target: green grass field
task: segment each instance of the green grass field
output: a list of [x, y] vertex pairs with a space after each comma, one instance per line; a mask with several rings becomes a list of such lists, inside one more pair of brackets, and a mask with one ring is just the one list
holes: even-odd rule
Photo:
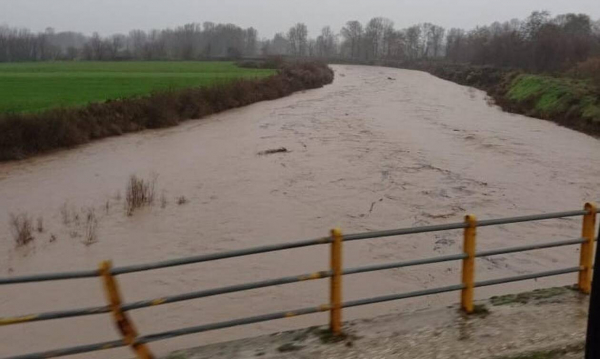
[[55, 62], [51, 63], [0, 63], [0, 112], [27, 112], [38, 111], [56, 107], [66, 107], [83, 105], [93, 102], [101, 102], [105, 100], [144, 95], [157, 90], [175, 89], [188, 87], [203, 86], [230, 81], [234, 79], [264, 77], [274, 74], [274, 70], [238, 68], [233, 62]]

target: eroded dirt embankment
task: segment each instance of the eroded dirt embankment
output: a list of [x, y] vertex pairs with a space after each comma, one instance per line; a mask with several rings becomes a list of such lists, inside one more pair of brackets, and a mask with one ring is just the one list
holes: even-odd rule
[[[451, 83], [422, 72], [375, 67], [337, 66], [334, 84], [274, 101], [259, 103], [167, 129], [112, 138], [65, 151], [18, 162], [0, 164], [0, 268], [1, 276], [95, 268], [100, 260], [111, 259], [118, 266], [324, 236], [337, 225], [346, 233], [462, 221], [465, 213], [475, 213], [480, 219], [582, 208], [583, 201], [600, 199], [600, 141], [546, 121], [506, 113], [487, 104], [484, 92]], [[322, 246], [127, 275], [119, 278], [127, 302], [327, 269], [329, 248]], [[132, 313], [140, 333], [148, 334], [183, 327], [321, 304], [328, 301], [328, 281], [313, 281], [149, 308]], [[101, 316], [0, 327], [0, 357], [118, 338], [109, 316]], [[14, 315], [101, 305], [105, 304], [99, 280], [78, 280], [0, 287], [0, 313]], [[352, 242], [345, 245], [344, 264], [349, 267], [458, 253], [461, 249], [461, 230], [412, 236]], [[347, 276], [344, 280], [344, 298], [349, 300], [447, 285], [460, 281], [459, 262]], [[480, 250], [579, 237], [581, 229], [580, 218], [480, 228], [478, 243]], [[477, 276], [479, 280], [573, 266], [580, 259], [576, 246], [478, 259]], [[151, 344], [156, 353], [326, 323], [326, 313], [188, 336]], [[457, 292], [346, 310], [344, 320], [447, 305], [458, 302]], [[123, 206], [124, 188], [131, 173], [147, 178], [156, 172], [156, 204], [127, 217]], [[9, 214], [24, 212], [43, 219], [44, 229], [30, 245], [16, 250], [8, 225]], [[576, 282], [576, 276], [565, 276], [477, 289], [477, 297]], [[82, 244], [82, 230], [75, 222], [63, 223], [63, 212], [78, 213], [92, 206], [98, 218], [96, 244]], [[130, 358], [132, 353], [125, 349], [97, 354], [97, 358]], [[258, 156], [259, 152], [283, 147], [288, 151]], [[164, 191], [167, 202], [163, 209], [159, 199]], [[178, 205], [178, 197], [185, 196], [188, 202]]]

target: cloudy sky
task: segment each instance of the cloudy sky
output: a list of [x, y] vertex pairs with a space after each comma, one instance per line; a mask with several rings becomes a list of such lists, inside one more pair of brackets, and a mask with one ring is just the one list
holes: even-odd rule
[[447, 27], [471, 28], [479, 24], [487, 24], [497, 20], [503, 21], [513, 18], [523, 18], [533, 11], [543, 9], [556, 14], [569, 12], [586, 13], [596, 19], [600, 18], [600, 0], [311, 0], [0, 0], [0, 25], [30, 28], [35, 31], [42, 31], [47, 27], [54, 27], [57, 31], [71, 30], [89, 33], [96, 31], [103, 35], [121, 32], [125, 33], [134, 28], [145, 29], [173, 27], [186, 23], [210, 21], [233, 23], [243, 27], [253, 26], [259, 30], [260, 36], [271, 37], [275, 32], [284, 31], [296, 22], [305, 22], [313, 36], [323, 25], [330, 25], [337, 31], [347, 20], [356, 19], [364, 22], [374, 16], [384, 16], [394, 20], [398, 29], [422, 22], [431, 22]]

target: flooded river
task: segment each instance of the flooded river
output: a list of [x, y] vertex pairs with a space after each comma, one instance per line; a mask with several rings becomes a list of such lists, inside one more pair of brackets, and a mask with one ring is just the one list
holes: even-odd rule
[[[546, 121], [504, 113], [487, 103], [485, 93], [444, 81], [422, 72], [373, 67], [335, 66], [336, 80], [332, 85], [186, 123], [175, 128], [131, 134], [24, 161], [0, 164], [0, 272], [2, 276], [95, 268], [101, 260], [110, 259], [119, 266], [323, 236], [336, 225], [346, 233], [460, 221], [467, 212], [485, 218], [579, 209], [586, 200], [600, 200], [600, 141]], [[328, 269], [328, 246], [322, 246], [132, 274], [118, 277], [126, 300], [130, 301]], [[325, 303], [328, 299], [328, 281], [321, 280], [171, 304], [132, 312], [136, 324], [142, 334]], [[0, 357], [119, 338], [107, 314], [88, 317], [0, 327]], [[0, 286], [0, 314], [6, 316], [105, 304], [100, 281], [94, 278], [68, 281]], [[348, 243], [343, 250], [346, 267], [457, 253], [461, 249], [462, 231], [437, 233]], [[459, 283], [460, 263], [444, 263], [344, 277], [344, 297], [348, 300]], [[579, 237], [581, 228], [580, 218], [481, 228], [478, 249], [488, 249]], [[573, 266], [578, 262], [578, 247], [568, 247], [478, 259], [477, 279], [486, 279]], [[326, 313], [188, 336], [151, 344], [153, 351], [161, 355], [175, 349], [325, 323], [328, 316]], [[458, 292], [345, 310], [344, 319], [451, 305], [458, 301]], [[123, 198], [128, 178], [133, 174], [146, 178], [156, 177], [156, 204], [126, 216]], [[10, 214], [27, 213], [36, 224], [41, 217], [43, 229], [28, 246], [16, 249], [8, 224]], [[475, 293], [480, 298], [523, 289], [575, 283], [576, 274], [483, 289]], [[85, 218], [92, 210], [97, 220], [96, 243], [87, 244]], [[118, 349], [78, 358], [131, 358], [130, 350]], [[285, 146], [288, 152], [260, 156], [258, 152]]]

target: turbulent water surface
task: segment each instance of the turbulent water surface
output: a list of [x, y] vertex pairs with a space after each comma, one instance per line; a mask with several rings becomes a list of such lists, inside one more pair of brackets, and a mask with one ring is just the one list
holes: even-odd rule
[[[375, 67], [335, 66], [336, 80], [332, 85], [190, 122], [171, 129], [127, 135], [25, 161], [0, 164], [0, 270], [1, 276], [95, 268], [101, 260], [111, 259], [115, 265], [133, 264], [323, 236], [336, 225], [346, 233], [460, 221], [467, 212], [482, 218], [580, 209], [585, 201], [597, 199], [600, 182], [600, 141], [545, 121], [504, 113], [487, 102], [484, 93], [419, 72]], [[329, 254], [327, 245], [119, 276], [126, 302], [327, 269]], [[142, 334], [320, 304], [328, 301], [326, 279], [244, 292], [143, 309], [131, 314]], [[0, 327], [0, 357], [119, 338], [107, 314], [95, 316]], [[0, 286], [0, 314], [6, 316], [105, 304], [99, 279], [85, 279], [68, 281]], [[461, 231], [444, 232], [346, 243], [343, 260], [347, 267], [459, 253], [462, 240]], [[459, 283], [460, 263], [444, 263], [344, 277], [344, 296], [347, 300]], [[579, 237], [580, 218], [480, 228], [477, 247], [487, 249]], [[562, 248], [478, 259], [477, 278], [486, 279], [573, 266], [578, 262], [578, 247]], [[155, 353], [164, 354], [175, 349], [323, 323], [328, 319], [326, 313], [182, 337], [150, 344]], [[345, 319], [455, 304], [459, 293], [442, 295], [345, 310]], [[125, 184], [132, 173], [144, 178], [156, 177], [154, 205], [127, 216], [124, 209]], [[10, 214], [27, 213], [33, 220], [42, 219], [42, 232], [35, 232], [33, 243], [16, 249], [8, 223]], [[576, 274], [477, 290], [479, 298], [523, 289], [575, 282]], [[94, 358], [127, 358], [133, 355], [125, 348], [79, 357]], [[89, 245], [87, 216], [92, 212], [97, 221], [96, 242]], [[288, 151], [260, 156], [259, 152], [284, 146]]]

